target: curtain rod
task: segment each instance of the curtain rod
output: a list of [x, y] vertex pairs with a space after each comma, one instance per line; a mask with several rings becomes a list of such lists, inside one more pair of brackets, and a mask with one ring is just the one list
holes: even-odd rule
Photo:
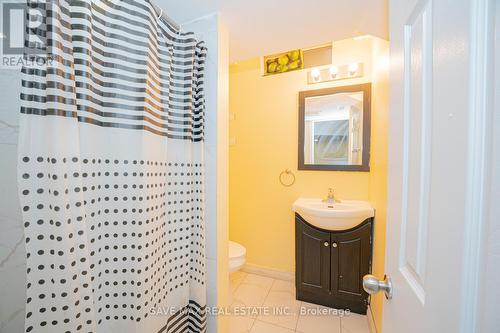
[[166, 22], [178, 31], [180, 31], [180, 25], [177, 23], [167, 15], [165, 13], [160, 7], [155, 4], [151, 2], [155, 10], [159, 17], [163, 18]]

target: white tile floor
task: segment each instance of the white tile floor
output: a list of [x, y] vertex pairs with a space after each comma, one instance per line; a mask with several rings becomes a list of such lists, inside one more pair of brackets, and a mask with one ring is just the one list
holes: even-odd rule
[[[242, 272], [235, 272], [230, 276], [233, 314], [230, 318], [230, 333], [289, 333], [293, 332], [304, 333], [370, 333], [366, 316], [350, 313], [342, 315], [335, 310], [317, 305], [295, 300], [295, 287], [293, 282], [285, 281]], [[286, 309], [284, 313], [277, 314], [273, 313], [274, 309]], [[254, 310], [249, 311], [250, 307], [256, 307]]]

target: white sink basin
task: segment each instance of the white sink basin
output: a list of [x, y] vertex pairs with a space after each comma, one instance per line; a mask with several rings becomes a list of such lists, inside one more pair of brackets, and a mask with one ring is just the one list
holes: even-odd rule
[[316, 198], [298, 198], [293, 205], [293, 211], [297, 213], [310, 224], [319, 228], [327, 230], [344, 230], [352, 228], [358, 225], [366, 219], [374, 216], [374, 210], [368, 202], [349, 200], [343, 200], [338, 203], [328, 203]]

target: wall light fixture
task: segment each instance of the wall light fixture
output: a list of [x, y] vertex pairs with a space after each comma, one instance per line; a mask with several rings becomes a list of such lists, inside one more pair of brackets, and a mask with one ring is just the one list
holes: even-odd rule
[[348, 68], [349, 74], [351, 76], [355, 75], [357, 72], [359, 68], [359, 64], [357, 63], [351, 63]]
[[339, 68], [336, 66], [331, 66], [330, 69], [330, 74], [332, 79], [335, 79], [337, 76], [339, 72]]
[[308, 84], [311, 84], [325, 82], [344, 79], [349, 79], [361, 77], [364, 75], [363, 69], [365, 68], [363, 63], [354, 62], [350, 64], [338, 66], [334, 65], [318, 67], [311, 69], [308, 73]]
[[313, 68], [315, 69], [312, 69], [310, 73], [311, 73], [311, 76], [314, 81], [318, 81], [320, 78], [321, 73], [319, 69], [317, 68]]

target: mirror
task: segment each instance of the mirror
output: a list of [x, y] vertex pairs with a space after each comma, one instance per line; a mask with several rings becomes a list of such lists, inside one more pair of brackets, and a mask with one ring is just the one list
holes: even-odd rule
[[370, 131], [371, 84], [355, 85], [299, 92], [299, 170], [327, 170], [350, 171], [369, 171]]

